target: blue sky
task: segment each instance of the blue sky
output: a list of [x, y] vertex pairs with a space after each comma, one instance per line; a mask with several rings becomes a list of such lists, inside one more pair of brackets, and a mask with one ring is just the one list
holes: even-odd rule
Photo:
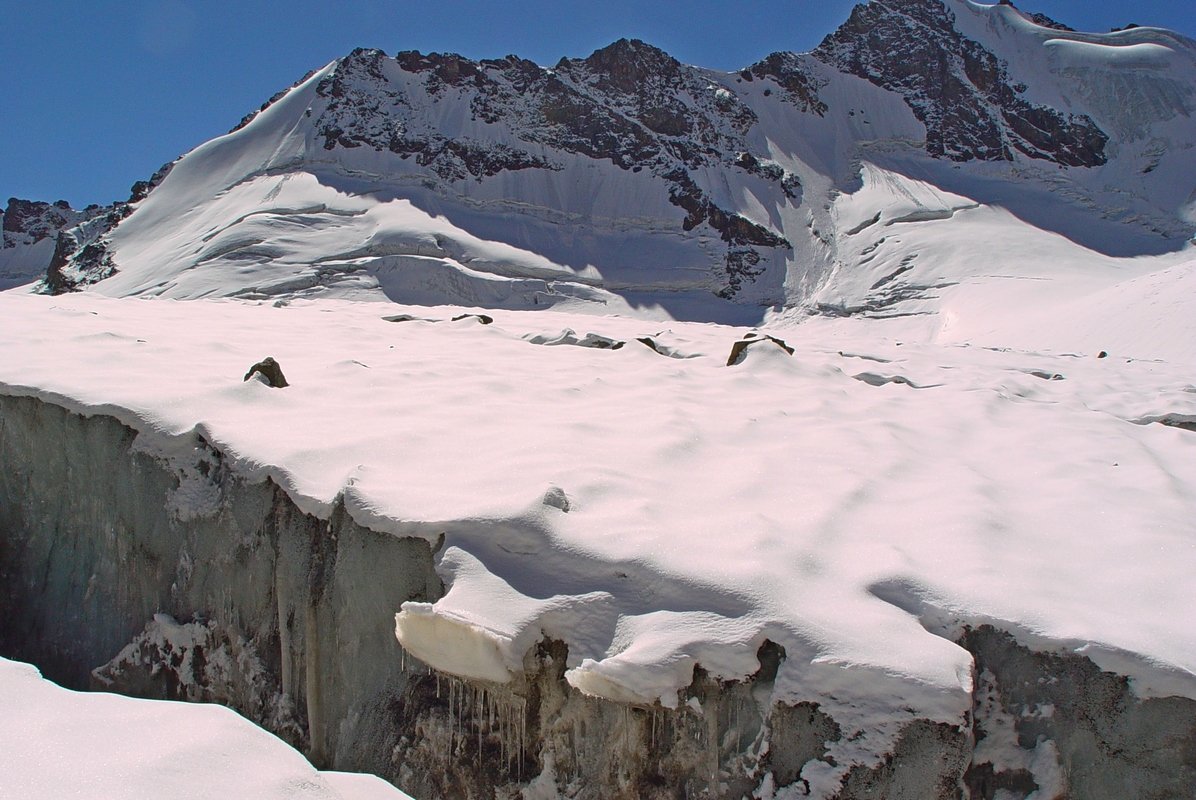
[[[541, 64], [553, 64], [562, 56], [584, 56], [620, 37], [639, 37], [663, 48], [684, 62], [729, 70], [748, 64], [776, 50], [808, 51], [847, 17], [853, 0], [764, 0], [743, 4], [703, 1], [606, 0], [603, 4], [536, 1], [504, 2], [369, 0], [335, 3], [324, 0], [295, 0], [284, 5], [225, 0], [130, 0], [118, 4], [83, 0], [41, 3], [0, 0], [0, 55], [5, 88], [0, 95], [0, 203], [10, 196], [45, 200], [66, 199], [76, 206], [125, 198], [133, 181], [147, 177], [161, 164], [232, 127], [245, 114], [307, 72], [359, 46], [379, 47], [389, 53], [405, 49], [458, 52], [475, 59], [517, 53]], [[1196, 11], [1189, 0], [1138, 0], [1128, 12], [1124, 3], [1104, 0], [1020, 0], [1019, 8], [1042, 12], [1080, 29], [1101, 31], [1131, 22], [1173, 28], [1196, 38]]]

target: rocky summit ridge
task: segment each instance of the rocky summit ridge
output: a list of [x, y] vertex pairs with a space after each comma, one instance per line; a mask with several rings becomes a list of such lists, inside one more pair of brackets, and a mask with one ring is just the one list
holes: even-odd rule
[[[568, 302], [795, 308], [852, 313], [910, 308], [942, 275], [922, 274], [917, 249], [888, 245], [883, 259], [859, 235], [871, 221], [947, 221], [967, 207], [1001, 207], [1022, 222], [1108, 256], [1155, 255], [1182, 249], [1193, 234], [1196, 199], [1186, 188], [1196, 173], [1196, 43], [1152, 27], [1089, 35], [1005, 3], [990, 7], [963, 0], [870, 0], [809, 54], [775, 53], [735, 73], [689, 67], [646, 42], [624, 38], [583, 58], [563, 58], [550, 69], [515, 56], [475, 61], [458, 55], [358, 49], [279, 93], [227, 135], [203, 145], [134, 187], [130, 200], [82, 212], [12, 200], [4, 214], [3, 270], [10, 285], [41, 274], [40, 290], [53, 293], [90, 288], [107, 293], [172, 296], [380, 295], [406, 302], [541, 307]], [[861, 191], [885, 183], [888, 193]]]

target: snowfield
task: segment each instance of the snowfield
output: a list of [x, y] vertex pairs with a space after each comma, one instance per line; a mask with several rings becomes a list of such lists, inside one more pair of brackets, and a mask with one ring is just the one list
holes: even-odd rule
[[129, 800], [162, 797], [175, 799], [250, 798], [257, 800], [411, 800], [408, 796], [374, 776], [316, 771], [299, 752], [222, 706], [139, 700], [107, 694], [70, 692], [44, 680], [34, 667], [0, 658], [0, 708], [4, 709], [0, 732], [0, 796], [25, 800], [60, 800], [73, 797]]
[[[971, 656], [952, 642], [962, 625], [994, 621], [1034, 647], [1082, 652], [1104, 667], [1129, 675], [1138, 694], [1196, 696], [1196, 639], [1181, 609], [1196, 607], [1196, 295], [1191, 262], [1083, 282], [1061, 269], [1056, 280], [976, 282], [944, 294], [941, 315], [889, 319], [781, 318], [761, 329], [562, 312], [485, 311], [337, 301], [176, 301], [4, 293], [0, 305], [7, 335], [0, 379], [5, 394], [37, 396], [83, 414], [112, 414], [139, 432], [136, 448], [181, 461], [199, 434], [220, 449], [237, 475], [278, 482], [304, 511], [325, 517], [339, 496], [359, 524], [398, 536], [433, 529], [444, 535], [437, 563], [448, 593], [435, 604], [411, 602], [396, 610], [398, 639], [409, 654], [447, 673], [501, 683], [520, 670], [524, 654], [546, 635], [569, 645], [569, 683], [586, 693], [633, 704], [674, 706], [697, 664], [718, 678], [744, 679], [760, 668], [755, 655], [766, 638], [786, 648], [773, 700], [815, 700], [841, 721], [878, 735], [915, 716], [958, 723], [971, 706]], [[242, 376], [267, 354], [277, 359], [291, 386], [279, 389]], [[181, 514], [203, 513], [204, 493], [187, 494], [185, 481], [169, 501]], [[728, 365], [734, 344], [756, 338]]]

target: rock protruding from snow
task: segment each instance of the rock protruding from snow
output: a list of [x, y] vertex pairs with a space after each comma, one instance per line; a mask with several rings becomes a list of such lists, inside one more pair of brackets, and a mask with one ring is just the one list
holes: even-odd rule
[[248, 381], [256, 376], [267, 385], [273, 388], [285, 388], [289, 385], [278, 362], [272, 357], [267, 357], [261, 361], [254, 364], [244, 376], [243, 381]]

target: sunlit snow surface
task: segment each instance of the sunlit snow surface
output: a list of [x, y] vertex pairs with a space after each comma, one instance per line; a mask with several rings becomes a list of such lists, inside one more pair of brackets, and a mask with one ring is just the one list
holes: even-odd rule
[[[996, 621], [1038, 646], [1078, 649], [1134, 678], [1138, 692], [1196, 694], [1196, 637], [1184, 609], [1196, 608], [1196, 432], [1181, 427], [1196, 422], [1196, 275], [1189, 261], [1097, 280], [1044, 284], [1037, 304], [1017, 280], [945, 295], [939, 316], [893, 320], [814, 319], [767, 328], [795, 349], [792, 356], [769, 341], [752, 344], [741, 364], [726, 365], [731, 346], [749, 331], [723, 326], [551, 312], [491, 312], [491, 325], [461, 309], [302, 301], [279, 305], [1, 294], [3, 392], [47, 398], [79, 412], [112, 414], [143, 433], [137, 447], [175, 454], [196, 430], [224, 451], [238, 474], [277, 480], [304, 510], [325, 516], [339, 495], [358, 522], [394, 535], [446, 536], [437, 558], [448, 592], [438, 603], [397, 607], [399, 639], [410, 653], [449, 673], [502, 682], [518, 669], [525, 651], [546, 634], [569, 644], [569, 682], [584, 692], [629, 702], [675, 704], [696, 663], [718, 677], [743, 678], [757, 670], [756, 652], [766, 638], [786, 647], [775, 699], [816, 699], [841, 717], [923, 715], [955, 721], [970, 707], [971, 657], [948, 639], [958, 623]], [[282, 390], [242, 379], [250, 364], [274, 356], [292, 385]], [[627, 344], [616, 350], [582, 346], [588, 336]]]
[[34, 667], [0, 658], [0, 797], [24, 800], [60, 800], [82, 798], [112, 800], [246, 798], [257, 800], [410, 800], [408, 796], [373, 776], [317, 772], [299, 752], [226, 708], [214, 705], [145, 701], [101, 693], [79, 693], [65, 690], [43, 679]]

